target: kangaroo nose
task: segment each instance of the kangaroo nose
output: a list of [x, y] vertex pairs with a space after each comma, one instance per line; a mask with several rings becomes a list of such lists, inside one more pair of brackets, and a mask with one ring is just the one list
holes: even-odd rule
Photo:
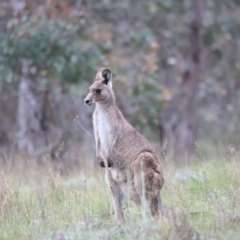
[[86, 103], [88, 105], [90, 101], [91, 100], [86, 99], [85, 101], [85, 105]]

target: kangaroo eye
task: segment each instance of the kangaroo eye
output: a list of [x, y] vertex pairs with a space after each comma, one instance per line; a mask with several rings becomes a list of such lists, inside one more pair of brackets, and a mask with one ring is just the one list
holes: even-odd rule
[[101, 93], [101, 89], [96, 89], [96, 93], [99, 94]]

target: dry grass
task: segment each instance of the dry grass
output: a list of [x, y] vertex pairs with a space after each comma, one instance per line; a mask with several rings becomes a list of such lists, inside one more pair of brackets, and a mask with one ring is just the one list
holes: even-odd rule
[[75, 239], [173, 239], [240, 239], [239, 229], [240, 215], [240, 163], [238, 157], [234, 156], [234, 159], [202, 162], [198, 164], [188, 164], [181, 168], [169, 163], [166, 169], [166, 183], [162, 194], [165, 207], [165, 217], [153, 220], [142, 217], [141, 209], [131, 203], [125, 204], [126, 223], [122, 226], [116, 226], [114, 219], [110, 193], [104, 181], [104, 171], [99, 168], [95, 169], [86, 167], [67, 175], [63, 176], [47, 167], [40, 167], [34, 162], [23, 163], [16, 163], [13, 169], [6, 167], [1, 171], [0, 192], [0, 239], [18, 240], [23, 239], [56, 239], [60, 240]]

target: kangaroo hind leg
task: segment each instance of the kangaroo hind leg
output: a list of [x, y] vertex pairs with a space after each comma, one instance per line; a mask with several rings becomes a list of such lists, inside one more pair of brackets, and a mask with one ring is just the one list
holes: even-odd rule
[[153, 216], [158, 216], [161, 209], [161, 204], [160, 191], [163, 185], [163, 178], [159, 169], [157, 165], [156, 160], [151, 154], [152, 153], [145, 153], [141, 155], [140, 155], [136, 162], [136, 163], [134, 167], [134, 181], [135, 187], [139, 195], [141, 196], [142, 202], [143, 207], [147, 208], [147, 213]]

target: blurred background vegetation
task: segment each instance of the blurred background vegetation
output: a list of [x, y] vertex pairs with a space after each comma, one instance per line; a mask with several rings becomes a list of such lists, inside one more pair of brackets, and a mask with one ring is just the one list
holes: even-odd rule
[[[88, 0], [1, 0], [0, 5], [0, 157], [3, 163], [8, 159], [13, 159], [16, 154], [37, 158], [49, 154], [50, 158], [66, 165], [73, 153], [72, 158], [80, 159], [82, 153], [73, 150], [74, 146], [78, 149], [87, 145], [86, 151], [93, 152], [94, 143], [90, 136], [92, 131], [91, 114], [93, 109], [86, 108], [82, 102], [98, 68], [105, 66], [112, 68], [114, 79], [114, 87], [118, 105], [128, 120], [147, 137], [156, 143], [159, 153], [163, 151], [178, 160], [214, 149], [238, 149], [240, 140], [240, 1], [236, 0], [177, 0], [120, 0]], [[90, 154], [91, 158], [94, 162], [94, 154]]]

